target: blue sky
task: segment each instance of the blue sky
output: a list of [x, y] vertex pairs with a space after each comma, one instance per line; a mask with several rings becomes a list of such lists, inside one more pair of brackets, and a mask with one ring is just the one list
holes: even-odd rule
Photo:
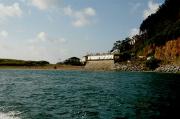
[[0, 58], [24, 59], [25, 60], [46, 60], [55, 63], [63, 60], [72, 56], [82, 57], [88, 53], [106, 52], [112, 49], [114, 41], [120, 40], [138, 33], [139, 26], [143, 20], [149, 15], [157, 11], [159, 5], [161, 5], [165, 0], [0, 0]]

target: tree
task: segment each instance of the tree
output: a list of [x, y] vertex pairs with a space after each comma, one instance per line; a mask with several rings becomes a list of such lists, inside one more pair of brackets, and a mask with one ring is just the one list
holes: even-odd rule
[[125, 52], [129, 51], [133, 48], [132, 47], [129, 43], [130, 39], [131, 41], [132, 39], [128, 37], [126, 38], [125, 39], [120, 41], [120, 40], [115, 42], [113, 47], [111, 51], [113, 51], [117, 49], [122, 53]]
[[140, 29], [141, 33], [146, 33], [147, 35], [147, 40], [148, 44], [165, 45], [163, 44], [168, 40], [175, 39], [180, 36], [180, 21], [179, 23], [180, 17], [180, 1], [178, 0], [166, 0], [164, 4], [160, 6], [159, 10], [154, 14], [150, 15], [147, 19], [144, 20], [140, 26]]
[[74, 65], [79, 66], [83, 64], [81, 63], [79, 58], [75, 57], [73, 57], [66, 59], [64, 62], [64, 64], [69, 65]]

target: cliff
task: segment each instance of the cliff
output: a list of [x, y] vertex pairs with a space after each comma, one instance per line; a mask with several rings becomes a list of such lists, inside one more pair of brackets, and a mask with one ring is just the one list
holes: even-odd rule
[[[115, 41], [112, 51], [118, 50], [122, 54], [127, 54], [124, 56], [131, 56], [131, 58], [135, 56], [137, 57], [141, 56], [145, 56], [149, 57], [150, 56], [162, 61], [163, 64], [170, 64], [168, 63], [172, 62], [175, 64], [180, 64], [180, 13], [180, 1], [178, 0], [165, 0], [165, 2], [161, 5], [156, 13], [152, 14], [145, 19], [143, 21], [140, 26], [140, 33], [136, 35], [131, 38], [127, 38], [124, 40]], [[128, 41], [135, 41], [133, 45]]]
[[144, 50], [141, 50], [138, 54], [138, 55], [147, 56], [153, 54], [154, 54], [154, 56], [155, 58], [163, 61], [167, 63], [170, 62], [175, 64], [180, 65], [180, 37], [174, 40], [170, 40], [165, 43], [165, 45], [159, 46], [157, 46], [153, 44], [147, 46], [142, 49]]
[[155, 50], [155, 58], [162, 60], [169, 61], [171, 61], [172, 62], [180, 65], [180, 36], [179, 38], [175, 40], [171, 40], [167, 42], [166, 43], [164, 46], [156, 47]]
[[146, 19], [144, 20], [140, 26], [140, 29], [141, 33], [146, 37], [144, 37], [140, 40], [140, 44], [138, 44], [138, 48], [140, 45], [141, 49], [138, 49], [138, 55], [150, 56], [154, 56], [157, 59], [164, 61], [165, 64], [169, 63], [180, 64], [180, 8], [180, 4], [179, 0], [165, 0], [165, 3], [161, 5], [159, 9], [156, 13], [151, 15]]

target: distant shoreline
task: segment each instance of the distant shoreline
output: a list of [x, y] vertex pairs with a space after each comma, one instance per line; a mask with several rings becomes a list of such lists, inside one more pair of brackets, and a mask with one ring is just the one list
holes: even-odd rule
[[88, 69], [87, 70], [84, 66], [80, 66], [66, 65], [61, 65], [49, 64], [51, 65], [41, 66], [0, 66], [0, 70], [72, 70], [87, 71], [109, 71], [124, 72], [149, 72], [164, 73], [175, 73], [180, 74], [180, 71], [167, 71], [167, 69], [159, 70], [134, 70], [130, 68], [131, 69], [125, 70], [123, 68], [123, 70], [116, 67], [115, 69], [111, 70], [106, 69], [104, 70]]
[[0, 70], [8, 69], [21, 70], [21, 69], [24, 70], [82, 70], [85, 68], [83, 66], [79, 66], [65, 65], [47, 65], [43, 66], [0, 66]]

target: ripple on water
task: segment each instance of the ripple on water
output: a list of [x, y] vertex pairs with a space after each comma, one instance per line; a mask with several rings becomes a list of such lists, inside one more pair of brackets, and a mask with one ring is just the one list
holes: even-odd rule
[[[179, 113], [175, 112], [176, 108], [180, 108], [180, 84], [179, 75], [175, 74], [144, 73], [111, 72], [90, 72], [68, 71], [7, 71], [9, 70], [0, 71], [0, 119], [127, 119], [144, 118], [142, 119], [161, 118], [177, 114], [179, 117]], [[18, 110], [19, 112], [13, 111]]]

